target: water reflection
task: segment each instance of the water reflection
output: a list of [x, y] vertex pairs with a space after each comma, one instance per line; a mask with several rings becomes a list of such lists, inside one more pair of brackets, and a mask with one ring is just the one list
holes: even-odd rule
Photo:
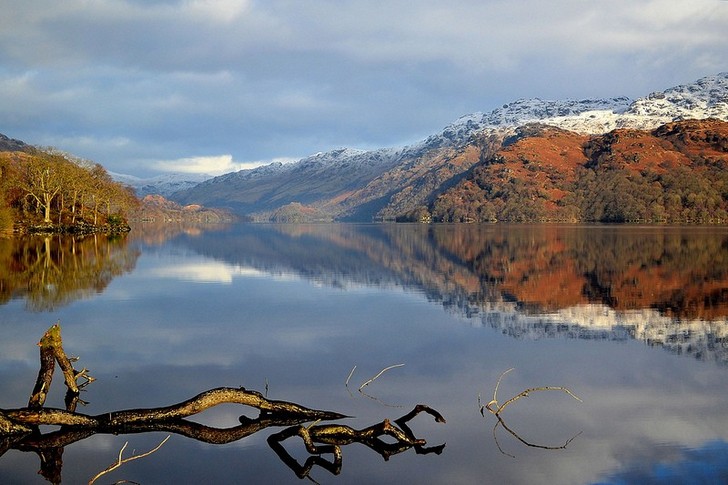
[[115, 277], [133, 270], [140, 251], [128, 245], [126, 235], [105, 235], [98, 234], [83, 237], [54, 235], [37, 236], [9, 239], [0, 239], [0, 305], [14, 298], [25, 298], [28, 309], [34, 311], [48, 311], [102, 292]]
[[183, 281], [228, 284], [232, 283], [234, 277], [260, 277], [266, 274], [256, 269], [228, 265], [221, 262], [213, 261], [202, 262], [156, 268], [151, 275], [155, 277], [177, 279]]
[[241, 226], [234, 231], [218, 234], [212, 239], [190, 239], [186, 242], [205, 256], [269, 273], [291, 272], [315, 281], [341, 288], [359, 284], [413, 288], [472, 321], [517, 338], [568, 338], [621, 340], [634, 338], [679, 354], [689, 354], [698, 359], [728, 363], [728, 230], [711, 228], [601, 226], [367, 225], [298, 225]]
[[[83, 397], [90, 402], [83, 411], [95, 416], [112, 410], [167, 405], [214, 386], [247, 386], [286, 399], [356, 417], [341, 422], [359, 430], [425, 402], [448, 418], [445, 426], [420, 416], [412, 429], [431, 444], [448, 443], [441, 455], [417, 456], [412, 449], [385, 462], [365, 446], [344, 447], [344, 465], [336, 478], [316, 466], [308, 477], [334, 483], [617, 483], [658, 480], [666, 470], [679, 481], [726, 480], [728, 366], [706, 365], [700, 360], [724, 361], [725, 305], [720, 292], [725, 286], [725, 229], [679, 228], [329, 225], [309, 226], [239, 225], [208, 232], [191, 231], [149, 235], [131, 232], [129, 246], [142, 250], [134, 271], [116, 278], [100, 293], [41, 315], [29, 313], [17, 298], [0, 307], [0, 408], [23, 406], [37, 371], [37, 329], [61, 319], [73, 355], [79, 355], [98, 379]], [[264, 430], [220, 447], [174, 435], [159, 452], [115, 476], [145, 483], [226, 483], [232, 480], [262, 483], [299, 483], [298, 478], [269, 447], [266, 438], [282, 428]], [[131, 436], [95, 435], [65, 447], [63, 477], [69, 483], [84, 483], [115, 459], [125, 440], [135, 450], [152, 450], [168, 432], [162, 431]], [[496, 418], [478, 413], [477, 395], [490, 396], [499, 375], [510, 366], [518, 369], [500, 386], [503, 397], [539, 385], [568, 386], [585, 402], [543, 393], [508, 408], [507, 426], [527, 442], [554, 447], [583, 430], [566, 448], [555, 451], [526, 446], [499, 425], [497, 437], [505, 456], [492, 439]], [[37, 455], [10, 449], [0, 458], [0, 482], [39, 483]], [[357, 377], [368, 377], [394, 362], [407, 364], [367, 387], [374, 399], [347, 392], [346, 375], [357, 364]], [[215, 428], [240, 427], [239, 414], [225, 408], [199, 422]], [[644, 274], [657, 277], [628, 305], [624, 283]], [[309, 457], [297, 437], [283, 443], [304, 470]], [[619, 253], [627, 248], [652, 248], [649, 257]], [[637, 340], [692, 356], [685, 359], [641, 344]], [[615, 263], [611, 269], [594, 254]], [[62, 406], [62, 395], [48, 406]], [[665, 298], [677, 291], [687, 296]]]
[[[361, 429], [333, 422], [351, 417], [337, 412], [309, 408], [291, 401], [273, 400], [260, 392], [239, 387], [219, 387], [202, 392], [184, 401], [163, 407], [127, 409], [92, 415], [77, 411], [79, 405], [86, 406], [90, 403], [79, 398], [81, 391], [96, 380], [85, 367], [81, 370], [76, 369], [63, 348], [60, 325], [54, 323], [37, 343], [40, 348], [40, 369], [27, 406], [13, 409], [0, 409], [0, 457], [10, 450], [36, 453], [40, 460], [40, 475], [53, 484], [62, 483], [63, 456], [66, 447], [99, 434], [136, 434], [158, 432], [172, 433], [205, 443], [218, 445], [227, 444], [246, 438], [272, 427], [286, 428], [268, 436], [267, 443], [280, 459], [300, 478], [308, 477], [314, 467], [319, 466], [335, 475], [342, 473], [342, 447], [354, 443], [361, 443], [387, 460], [392, 456], [414, 449], [417, 454], [441, 454], [446, 445], [427, 446], [427, 440], [416, 437], [408, 423], [420, 414], [430, 415], [437, 423], [445, 423], [444, 417], [437, 410], [419, 403], [408, 413], [394, 420], [387, 419]], [[258, 409], [258, 417], [238, 416], [239, 425], [224, 428], [204, 425], [190, 419], [205, 411], [226, 404]], [[56, 365], [61, 368], [66, 386], [65, 409], [44, 407], [51, 388]], [[302, 466], [282, 443], [293, 437], [301, 438], [310, 456]], [[144, 458], [155, 452], [168, 440], [169, 436], [151, 451], [123, 459], [124, 446], [119, 453], [118, 461], [94, 476], [89, 483], [124, 464], [139, 458]], [[47, 433], [41, 426], [60, 428]], [[332, 460], [327, 460], [322, 455], [332, 454]]]
[[547, 313], [574, 306], [599, 303], [617, 311], [653, 309], [666, 316], [691, 319], [714, 320], [728, 317], [728, 233], [725, 229], [705, 228], [563, 226], [405, 225], [240, 225], [237, 230], [217, 234], [212, 238], [189, 239], [189, 244], [203, 254], [235, 264], [244, 263], [266, 271], [282, 268], [316, 280], [337, 279], [375, 285], [387, 282], [420, 288], [433, 298], [466, 309], [496, 302], [514, 302], [523, 313]]
[[[139, 226], [131, 236], [144, 246], [155, 246], [171, 240], [212, 259], [156, 268], [153, 276], [187, 281], [229, 284], [236, 277], [296, 275], [337, 289], [363, 285], [415, 289], [450, 310], [468, 317], [473, 324], [489, 327], [516, 338], [571, 338], [609, 340], [637, 339], [651, 345], [704, 360], [728, 363], [728, 230], [690, 227], [442, 225], [210, 225], [203, 227]], [[134, 269], [140, 250], [126, 238], [97, 235], [85, 238], [54, 236], [0, 240], [0, 302], [25, 297], [29, 310], [50, 310], [103, 291], [113, 278]]]
[[[546, 314], [577, 306], [600, 305], [618, 312], [651, 309], [664, 316], [678, 319], [723, 320], [728, 316], [728, 231], [717, 228], [691, 228], [610, 226], [404, 225], [318, 225], [255, 225], [191, 227], [139, 225], [130, 236], [150, 247], [174, 239], [227, 265], [214, 262], [167, 269], [169, 277], [202, 281], [230, 281], [234, 275], [281, 274], [291, 273], [335, 286], [360, 285], [393, 285], [420, 289], [430, 298], [471, 315], [503, 302], [523, 314]], [[100, 235], [82, 239], [58, 236], [0, 240], [0, 268], [3, 272], [3, 302], [13, 295], [26, 297], [39, 306], [52, 305], [54, 300], [70, 301], [84, 295], [62, 290], [63, 285], [102, 291], [113, 277], [132, 270], [139, 252], [128, 246], [126, 236], [110, 238]]]

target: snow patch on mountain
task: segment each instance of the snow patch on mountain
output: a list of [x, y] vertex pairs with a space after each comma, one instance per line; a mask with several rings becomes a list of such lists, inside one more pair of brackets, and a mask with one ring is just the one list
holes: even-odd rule
[[419, 145], [428, 148], [467, 141], [474, 132], [485, 130], [495, 131], [512, 129], [528, 123], [541, 123], [584, 134], [602, 134], [617, 128], [652, 129], [669, 122], [687, 119], [697, 119], [716, 118], [728, 121], [728, 71], [714, 76], [705, 77], [693, 83], [681, 85], [634, 100], [627, 97], [577, 100], [560, 100], [522, 99], [506, 104], [487, 113], [478, 112], [466, 115], [444, 128], [442, 132], [430, 136]]
[[624, 112], [609, 109], [581, 113], [576, 116], [571, 116], [548, 118], [541, 121], [562, 128], [586, 134], [600, 134], [618, 128], [626, 128], [646, 130], [653, 129], [665, 123], [687, 119], [698, 119], [715, 118], [728, 121], [728, 71], [717, 75], [702, 78], [694, 83], [676, 86], [661, 92], [654, 92], [645, 97], [634, 100]]
[[114, 173], [109, 173], [115, 181], [128, 185], [135, 189], [138, 197], [157, 194], [165, 197], [169, 197], [175, 192], [188, 189], [198, 185], [206, 180], [211, 179], [211, 175], [204, 174], [184, 173], [169, 173], [149, 178], [142, 178], [130, 175]]

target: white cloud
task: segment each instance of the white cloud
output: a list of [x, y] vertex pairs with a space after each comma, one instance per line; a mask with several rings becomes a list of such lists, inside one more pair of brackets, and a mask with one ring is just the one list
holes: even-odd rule
[[183, 5], [183, 9], [189, 12], [194, 17], [198, 19], [200, 15], [205, 16], [217, 21], [229, 22], [234, 20], [247, 11], [251, 3], [247, 0], [187, 0]]
[[168, 161], [160, 161], [156, 162], [155, 167], [157, 170], [164, 171], [190, 173], [202, 173], [214, 175], [228, 172], [236, 170], [231, 154], [217, 156], [206, 156], [182, 158]]
[[234, 162], [232, 155], [226, 154], [227, 155], [189, 157], [166, 161], [158, 161], [153, 164], [155, 169], [159, 171], [166, 172], [196, 173], [201, 174], [217, 175], [246, 169], [250, 169], [276, 162], [289, 163], [298, 159], [290, 158], [277, 158], [265, 161], [243, 162]]

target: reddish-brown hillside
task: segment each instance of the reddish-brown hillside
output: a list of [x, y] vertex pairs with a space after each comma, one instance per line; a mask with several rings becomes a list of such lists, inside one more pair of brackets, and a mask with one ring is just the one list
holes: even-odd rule
[[475, 166], [469, 177], [440, 196], [431, 207], [433, 219], [437, 221], [517, 221], [702, 222], [725, 223], [728, 219], [728, 123], [720, 120], [689, 120], [667, 124], [651, 131], [618, 129], [604, 135], [590, 137], [551, 127], [531, 125], [521, 128], [517, 136], [494, 155]]

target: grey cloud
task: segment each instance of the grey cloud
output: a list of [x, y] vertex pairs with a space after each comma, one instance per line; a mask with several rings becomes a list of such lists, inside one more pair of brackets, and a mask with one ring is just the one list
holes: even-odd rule
[[62, 140], [61, 148], [98, 161], [117, 172], [141, 172], [151, 161], [232, 154], [236, 162], [302, 156], [340, 146], [369, 148], [414, 142], [468, 112], [485, 111], [521, 97], [638, 96], [725, 70], [727, 3], [711, 0], [586, 2], [574, 0], [551, 2], [460, 1], [447, 2], [370, 1], [366, 2], [206, 0], [178, 1], [18, 2], [0, 0], [0, 100], [1, 132], [37, 145]]

